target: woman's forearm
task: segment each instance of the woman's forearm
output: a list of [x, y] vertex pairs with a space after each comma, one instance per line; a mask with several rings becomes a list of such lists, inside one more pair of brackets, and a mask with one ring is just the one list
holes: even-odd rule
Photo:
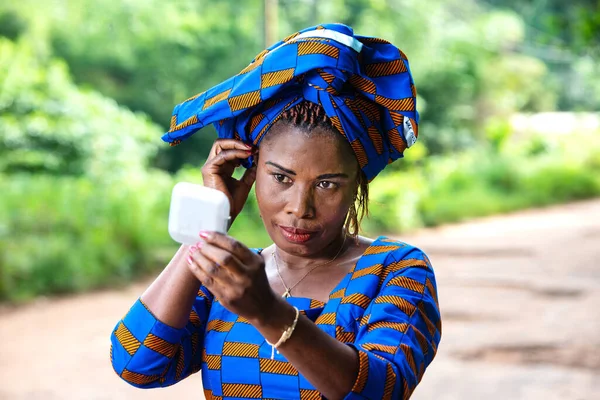
[[[307, 318], [301, 315], [291, 336], [279, 349], [280, 353], [322, 394], [330, 400], [343, 399], [351, 390], [358, 374], [359, 364], [359, 357], [354, 349], [340, 342], [323, 331]], [[286, 302], [279, 299], [262, 321], [250, 321], [270, 343], [276, 343], [282, 335], [282, 329], [292, 324], [295, 314], [293, 307]]]
[[182, 245], [167, 266], [156, 279], [141, 296], [141, 300], [154, 315], [160, 321], [175, 328], [182, 328], [187, 324], [192, 306], [200, 286], [198, 279], [192, 274], [187, 266], [187, 262], [188, 246]]

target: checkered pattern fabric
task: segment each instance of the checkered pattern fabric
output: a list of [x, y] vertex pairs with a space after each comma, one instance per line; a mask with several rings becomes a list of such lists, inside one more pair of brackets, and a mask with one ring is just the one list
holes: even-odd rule
[[[258, 146], [267, 131], [278, 119], [282, 112], [304, 100], [310, 101], [321, 105], [337, 129], [350, 143], [360, 165], [368, 179], [372, 180], [387, 164], [403, 156], [404, 150], [415, 142], [418, 134], [418, 114], [416, 110], [416, 91], [405, 53], [390, 43], [381, 39], [354, 35], [352, 28], [339, 24], [326, 24], [295, 33], [260, 53], [250, 64], [237, 75], [208, 90], [193, 97], [176, 106], [172, 116], [170, 130], [163, 136], [163, 140], [175, 145], [210, 123], [214, 123], [220, 138], [234, 138]], [[244, 166], [250, 167], [253, 159], [248, 159]]]
[[[425, 254], [410, 245], [380, 237], [365, 252], [353, 268], [331, 293], [326, 304], [315, 300], [294, 297], [287, 299], [327, 334], [356, 349], [359, 355], [359, 372], [353, 388], [345, 399], [408, 399], [435, 355], [441, 334], [441, 324], [434, 273]], [[132, 385], [145, 388], [171, 385], [201, 369], [206, 399], [321, 399], [321, 394], [279, 353], [271, 360], [271, 348], [257, 330], [244, 319], [226, 310], [203, 286], [198, 293], [186, 329], [174, 329], [160, 322], [138, 300], [112, 333], [111, 360], [117, 374]]]

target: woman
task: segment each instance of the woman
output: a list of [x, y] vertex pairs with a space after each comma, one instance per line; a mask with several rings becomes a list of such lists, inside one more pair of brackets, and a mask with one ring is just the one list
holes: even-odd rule
[[[242, 73], [175, 107], [171, 129], [162, 139], [176, 144], [212, 121], [220, 133], [202, 170], [204, 185], [223, 191], [230, 200], [233, 220], [240, 213], [253, 183], [263, 223], [274, 244], [262, 250], [251, 250], [231, 237], [213, 232], [199, 232], [198, 245], [181, 247], [169, 264], [118, 324], [112, 334], [111, 360], [118, 375], [133, 385], [146, 388], [170, 385], [201, 369], [207, 399], [252, 398], [298, 399], [377, 399], [408, 399], [437, 351], [441, 328], [434, 274], [426, 255], [410, 245], [381, 237], [374, 240], [357, 235], [359, 222], [367, 201], [368, 183], [390, 162], [402, 156], [403, 150], [415, 142], [417, 125], [414, 88], [405, 54], [389, 43], [379, 39], [355, 36], [349, 27], [335, 24], [306, 29], [265, 50]], [[248, 168], [239, 182], [232, 177], [233, 170], [241, 163]]]

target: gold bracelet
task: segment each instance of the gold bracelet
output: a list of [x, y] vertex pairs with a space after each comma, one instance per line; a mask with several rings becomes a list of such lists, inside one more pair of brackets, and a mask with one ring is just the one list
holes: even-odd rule
[[294, 320], [291, 326], [287, 327], [283, 332], [279, 340], [274, 344], [270, 343], [269, 341], [265, 339], [266, 343], [270, 345], [272, 349], [271, 359], [274, 359], [275, 350], [289, 339], [295, 329], [300, 313], [297, 307], [293, 306], [296, 312]]

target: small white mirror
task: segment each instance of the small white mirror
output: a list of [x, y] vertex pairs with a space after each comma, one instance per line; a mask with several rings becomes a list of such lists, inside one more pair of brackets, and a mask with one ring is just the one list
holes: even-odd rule
[[226, 195], [220, 191], [200, 185], [184, 182], [179, 182], [173, 188], [170, 207], [168, 230], [171, 237], [177, 242], [188, 245], [192, 245], [196, 243], [200, 240], [199, 231], [214, 231], [226, 234], [229, 222], [230, 206], [229, 201]]

